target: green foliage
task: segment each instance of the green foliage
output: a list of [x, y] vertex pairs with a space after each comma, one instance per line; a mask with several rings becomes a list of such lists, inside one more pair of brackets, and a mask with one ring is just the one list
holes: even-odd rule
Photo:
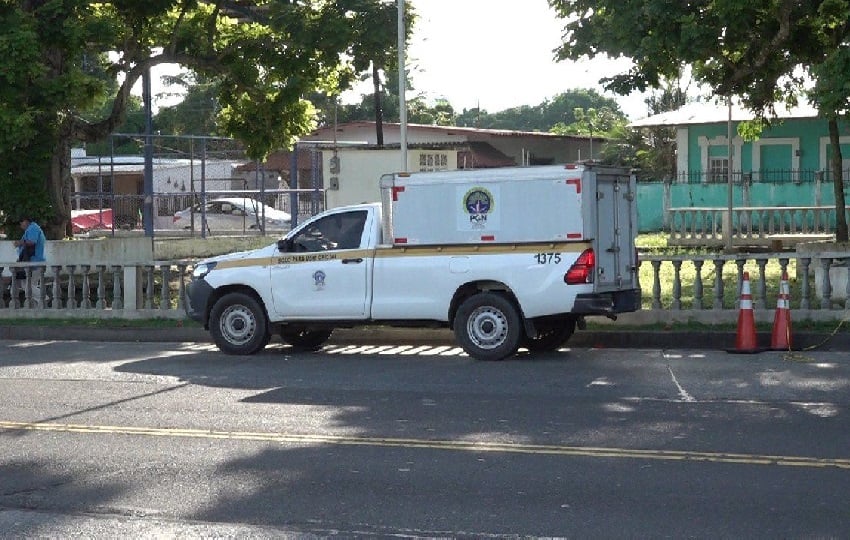
[[610, 111], [612, 117], [625, 118], [618, 104], [614, 99], [603, 96], [593, 89], [575, 89], [560, 94], [535, 106], [525, 105], [490, 114], [486, 111], [477, 109], [464, 110], [457, 118], [457, 125], [491, 129], [508, 129], [528, 131], [551, 131], [558, 126], [570, 126], [577, 121], [575, 114], [576, 109], [588, 110], [593, 109]]
[[[338, 0], [334, 2], [246, 0], [210, 3], [179, 0], [124, 0], [106, 3], [89, 0], [6, 0], [0, 8], [0, 122], [0, 177], [5, 182], [0, 210], [5, 215], [15, 215], [23, 201], [50, 201], [45, 230], [50, 238], [63, 237], [70, 219], [70, 148], [81, 143], [98, 143], [118, 128], [134, 128], [137, 118], [127, 113], [136, 107], [129, 93], [146, 69], [164, 63], [178, 63], [216, 85], [215, 99], [220, 133], [241, 139], [251, 157], [260, 158], [278, 148], [286, 146], [310, 128], [314, 110], [303, 98], [317, 91], [340, 91], [353, 81], [355, 70], [377, 59], [386, 63], [395, 44], [393, 25], [388, 24], [395, 8], [380, 0]], [[35, 173], [21, 176], [18, 165], [27, 162]], [[190, 125], [173, 115], [174, 128]]]
[[[602, 158], [603, 163], [626, 165], [637, 169], [638, 180], [668, 180], [674, 178], [676, 173], [676, 129], [667, 127], [655, 127], [632, 129], [624, 125], [619, 125], [608, 133], [609, 142], [603, 147]], [[663, 88], [655, 92], [645, 100], [649, 113], [653, 115], [677, 109], [685, 105], [687, 99], [686, 92], [677, 81], [664, 81]]]
[[683, 66], [689, 66], [696, 81], [709, 87], [719, 96], [736, 96], [762, 120], [773, 116], [774, 103], [783, 101], [792, 105], [805, 91], [806, 74], [815, 79], [814, 88], [809, 97], [829, 123], [831, 146], [835, 149], [832, 167], [837, 214], [836, 235], [839, 240], [847, 240], [838, 122], [838, 117], [846, 113], [850, 99], [850, 85], [846, 81], [850, 65], [850, 2], [846, 0], [728, 0], [705, 2], [671, 2], [667, 0], [549, 0], [549, 4], [566, 23], [563, 43], [558, 50], [558, 58], [575, 60], [587, 56], [627, 57], [633, 59], [631, 70], [604, 80], [609, 89], [621, 94], [658, 87], [663, 80], [675, 77]]
[[164, 134], [173, 135], [220, 135], [219, 129], [216, 122], [216, 117], [219, 107], [217, 96], [219, 89], [219, 83], [217, 77], [204, 77], [187, 71], [179, 76], [166, 78], [167, 85], [180, 87], [185, 91], [182, 101], [173, 106], [161, 108], [153, 120], [154, 130]]
[[44, 186], [50, 163], [52, 137], [47, 134], [34, 136], [27, 145], [25, 154], [26, 158], [22, 159], [22, 152], [18, 149], [5, 146], [0, 147], [0, 163], [4, 163], [0, 171], [0, 229], [10, 238], [17, 239], [21, 234], [18, 219], [22, 216], [34, 217], [39, 223], [45, 223], [52, 215], [51, 205]]
[[586, 109], [578, 107], [574, 109], [573, 116], [574, 122], [568, 125], [564, 123], [558, 123], [550, 129], [551, 132], [560, 134], [602, 137], [608, 137], [616, 129], [623, 126], [627, 123], [627, 118], [621, 113], [612, 111], [609, 107], [603, 107], [599, 109], [591, 107]]

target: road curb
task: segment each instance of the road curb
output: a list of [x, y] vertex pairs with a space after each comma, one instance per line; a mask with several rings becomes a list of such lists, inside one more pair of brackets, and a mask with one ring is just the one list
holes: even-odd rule
[[[117, 342], [188, 342], [211, 343], [210, 335], [205, 329], [197, 327], [152, 328], [144, 327], [83, 327], [67, 326], [61, 327], [18, 325], [0, 325], [0, 340], [41, 340], [58, 341], [63, 340]], [[728, 350], [734, 348], [736, 332], [650, 331], [628, 329], [624, 330], [595, 330], [577, 331], [565, 346], [571, 347], [590, 348], [682, 349]], [[341, 345], [457, 345], [452, 332], [446, 329], [397, 328], [389, 327], [362, 327], [351, 329], [337, 329], [330, 340], [330, 344]], [[793, 340], [794, 350], [810, 349], [850, 351], [850, 333], [827, 334], [808, 332], [794, 333]], [[758, 332], [757, 337], [758, 343], [767, 347], [771, 337], [769, 332]]]

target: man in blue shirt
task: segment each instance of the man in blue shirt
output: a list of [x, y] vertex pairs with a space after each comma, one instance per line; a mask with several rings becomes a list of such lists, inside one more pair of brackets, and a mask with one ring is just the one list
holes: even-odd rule
[[[45, 249], [46, 239], [42, 229], [32, 218], [26, 216], [19, 219], [20, 227], [24, 231], [20, 240], [15, 240], [14, 245], [17, 249], [19, 261], [40, 262], [45, 262]], [[41, 308], [42, 298], [42, 268], [33, 268], [31, 272], [31, 290], [33, 303]], [[26, 280], [26, 272], [19, 269], [14, 276], [16, 280]], [[3, 277], [3, 291], [12, 278]], [[21, 283], [20, 287], [25, 287], [25, 283]], [[25, 251], [29, 256], [24, 257]]]
[[19, 259], [23, 249], [34, 248], [34, 253], [29, 259], [30, 262], [45, 262], [44, 254], [46, 238], [40, 226], [29, 217], [22, 217], [19, 224], [24, 232], [20, 240], [15, 241], [14, 244], [18, 249]]

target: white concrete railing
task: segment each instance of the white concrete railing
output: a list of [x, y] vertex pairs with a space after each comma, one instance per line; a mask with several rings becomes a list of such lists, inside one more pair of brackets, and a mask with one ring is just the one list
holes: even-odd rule
[[0, 298], [0, 318], [26, 317], [77, 318], [184, 318], [185, 287], [191, 262], [187, 261], [145, 263], [143, 264], [109, 265], [103, 264], [0, 263], [0, 271], [5, 276], [14, 275], [18, 270], [26, 272], [26, 280], [11, 280], [9, 289], [4, 289]]
[[[757, 321], [770, 322], [776, 303], [779, 275], [784, 271], [790, 275], [791, 307], [795, 320], [834, 321], [850, 318], [850, 281], [847, 276], [850, 263], [850, 250], [807, 254], [773, 253], [722, 255], [641, 255], [643, 307], [640, 312], [621, 315], [620, 320], [637, 324], [674, 322], [735, 323], [737, 316], [741, 285], [744, 271], [749, 273]], [[192, 260], [120, 265], [67, 265], [28, 263], [0, 263], [0, 269], [23, 269], [31, 278], [20, 290], [15, 283], [11, 296], [5, 290], [0, 303], [0, 318], [42, 317], [59, 318], [184, 318], [185, 286], [189, 279]], [[33, 271], [41, 271], [41, 300], [33, 289]]]
[[[640, 312], [625, 314], [619, 319], [638, 324], [680, 322], [695, 322], [710, 324], [736, 323], [744, 271], [749, 273], [754, 308], [757, 322], [771, 322], [776, 306], [779, 276], [784, 272], [788, 272], [792, 314], [795, 319], [817, 321], [837, 321], [850, 318], [850, 281], [847, 276], [850, 263], [850, 251], [807, 253], [760, 253], [689, 255], [640, 255], [642, 275], [651, 275], [649, 283], [642, 282], [643, 308]], [[662, 280], [662, 275], [668, 277], [672, 273], [670, 281]]]
[[726, 241], [724, 232], [732, 230], [732, 245], [737, 246], [767, 246], [779, 248], [805, 241], [830, 239], [833, 235], [836, 208], [827, 206], [798, 206], [796, 207], [734, 207], [730, 216], [729, 208], [703, 207], [671, 208], [668, 212], [670, 231], [667, 245], [676, 246], [724, 246]]

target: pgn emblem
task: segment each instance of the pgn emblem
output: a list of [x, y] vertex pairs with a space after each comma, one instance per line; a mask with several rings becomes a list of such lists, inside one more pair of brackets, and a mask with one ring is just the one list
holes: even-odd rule
[[469, 221], [473, 228], [485, 228], [488, 216], [493, 210], [494, 204], [494, 199], [490, 191], [481, 187], [475, 187], [466, 192], [463, 198], [464, 209], [469, 216]]
[[325, 281], [326, 275], [322, 270], [317, 270], [312, 276], [314, 280], [315, 290], [323, 290], [325, 285]]

